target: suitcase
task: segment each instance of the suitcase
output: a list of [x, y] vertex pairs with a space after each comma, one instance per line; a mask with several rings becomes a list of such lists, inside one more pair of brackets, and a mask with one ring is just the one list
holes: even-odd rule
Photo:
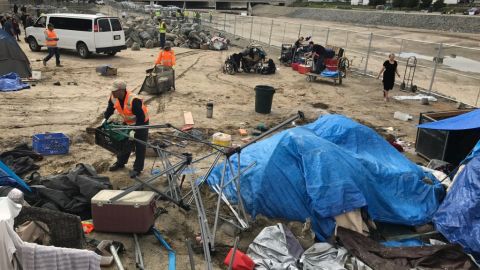
[[110, 203], [109, 200], [123, 191], [121, 190], [102, 190], [93, 197], [91, 201], [92, 207], [92, 217], [94, 226], [96, 231], [107, 232], [134, 233], [146, 233], [154, 224], [155, 202], [154, 198], [156, 193], [149, 191], [134, 191], [126, 195], [113, 203]]

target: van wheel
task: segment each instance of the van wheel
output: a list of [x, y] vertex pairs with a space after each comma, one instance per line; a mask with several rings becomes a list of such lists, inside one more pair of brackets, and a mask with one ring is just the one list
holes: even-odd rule
[[110, 56], [115, 56], [117, 53], [117, 51], [114, 51], [106, 53]]
[[28, 41], [30, 50], [36, 52], [40, 51], [41, 48], [34, 37], [29, 37]]
[[85, 43], [81, 42], [77, 44], [77, 51], [81, 58], [85, 58], [84, 59], [89, 57], [90, 53], [88, 49], [88, 48]]

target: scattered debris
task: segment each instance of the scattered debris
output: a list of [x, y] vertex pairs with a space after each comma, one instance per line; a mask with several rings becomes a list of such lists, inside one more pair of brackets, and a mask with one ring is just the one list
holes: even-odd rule
[[412, 117], [414, 116], [409, 115], [409, 114], [397, 111], [394, 114], [394, 118], [400, 120], [404, 121], [408, 121], [414, 118]]
[[104, 76], [116, 76], [117, 74], [117, 68], [115, 68], [111, 65], [103, 65], [96, 67], [96, 72], [101, 75]]
[[411, 96], [394, 96], [393, 99], [401, 101], [402, 100], [417, 100], [428, 99], [428, 101], [436, 102], [437, 100], [437, 98], [428, 95], [418, 94], [419, 95]]

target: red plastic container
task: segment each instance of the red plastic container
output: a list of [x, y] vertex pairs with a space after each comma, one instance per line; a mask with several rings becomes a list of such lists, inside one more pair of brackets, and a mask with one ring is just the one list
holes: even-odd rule
[[301, 63], [292, 63], [291, 66], [293, 70], [297, 71], [300, 64]]
[[310, 72], [311, 70], [311, 66], [303, 65], [304, 64], [298, 66], [298, 72], [301, 74], [305, 74]]
[[[242, 252], [238, 250], [236, 250], [234, 259], [233, 261], [232, 270], [253, 270], [255, 266], [255, 264], [252, 259]], [[231, 256], [233, 252], [233, 248], [231, 248], [229, 252], [224, 261], [224, 263], [227, 267], [229, 265]]]
[[332, 58], [330, 59], [326, 59], [325, 62], [326, 69], [330, 71], [337, 71], [338, 69], [338, 59], [336, 58]]

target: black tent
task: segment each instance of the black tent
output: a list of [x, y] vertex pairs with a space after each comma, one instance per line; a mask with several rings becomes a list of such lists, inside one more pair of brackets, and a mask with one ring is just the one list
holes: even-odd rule
[[30, 63], [27, 57], [14, 38], [9, 34], [3, 30], [0, 29], [0, 76], [13, 72], [17, 73], [21, 78], [30, 77], [31, 73]]

